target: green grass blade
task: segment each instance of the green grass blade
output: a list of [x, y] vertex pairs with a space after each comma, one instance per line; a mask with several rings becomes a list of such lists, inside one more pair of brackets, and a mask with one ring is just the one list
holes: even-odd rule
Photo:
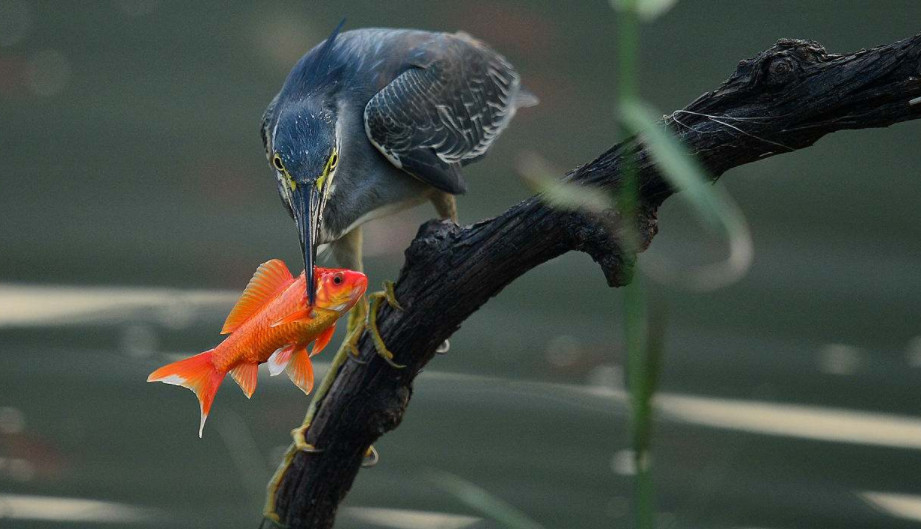
[[556, 209], [570, 211], [580, 210], [594, 213], [598, 213], [615, 206], [609, 194], [598, 188], [586, 186], [567, 181], [560, 180], [559, 175], [563, 172], [553, 167], [545, 158], [533, 151], [527, 151], [520, 156], [516, 165], [519, 175], [525, 184], [534, 192], [539, 194], [539, 198], [549, 206]]
[[753, 245], [749, 227], [740, 209], [724, 189], [713, 186], [705, 170], [674, 136], [669, 133], [657, 119], [657, 114], [647, 106], [632, 99], [621, 104], [622, 121], [634, 132], [641, 135], [644, 143], [656, 161], [661, 172], [677, 188], [698, 214], [706, 226], [715, 231], [725, 233], [729, 247], [729, 257], [718, 263], [697, 268], [677, 279], [677, 274], [671, 272], [660, 274], [697, 290], [711, 290], [735, 282], [747, 272], [753, 260]]

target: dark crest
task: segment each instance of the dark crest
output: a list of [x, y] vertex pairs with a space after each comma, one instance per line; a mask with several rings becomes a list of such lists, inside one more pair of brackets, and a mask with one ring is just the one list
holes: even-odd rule
[[322, 44], [302, 57], [289, 74], [282, 91], [286, 93], [307, 93], [325, 85], [330, 78], [330, 74], [336, 66], [332, 52], [337, 37], [345, 23], [347, 19], [343, 18], [330, 35]]

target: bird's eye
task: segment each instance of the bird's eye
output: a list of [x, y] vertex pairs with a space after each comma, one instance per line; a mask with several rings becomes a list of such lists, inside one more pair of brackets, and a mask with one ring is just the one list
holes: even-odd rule
[[336, 274], [333, 278], [333, 282], [335, 285], [339, 285], [343, 283], [343, 278], [341, 274]]
[[275, 168], [280, 171], [284, 171], [284, 165], [280, 156], [276, 153], [273, 158], [272, 162]]
[[338, 163], [338, 153], [335, 149], [330, 157], [329, 164], [330, 170], [331, 170], [335, 169]]

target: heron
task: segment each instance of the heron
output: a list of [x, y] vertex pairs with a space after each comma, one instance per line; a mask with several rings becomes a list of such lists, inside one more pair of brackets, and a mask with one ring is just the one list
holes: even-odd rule
[[[457, 222], [456, 196], [468, 189], [460, 168], [484, 157], [519, 108], [535, 105], [538, 99], [521, 86], [519, 75], [507, 59], [467, 33], [448, 33], [406, 29], [366, 28], [341, 32], [343, 20], [331, 35], [298, 60], [263, 115], [261, 133], [267, 159], [272, 169], [283, 205], [295, 222], [304, 259], [308, 302], [314, 304], [314, 266], [320, 246], [328, 246], [340, 266], [362, 272], [362, 224], [428, 201], [441, 219]], [[381, 299], [400, 309], [391, 283], [386, 283], [384, 293], [371, 294], [371, 304], [361, 303], [349, 314], [348, 335], [312, 402], [317, 403], [325, 393], [347, 349], [355, 352], [355, 342], [366, 326], [370, 328], [379, 355], [398, 368], [373, 324]], [[302, 437], [311, 415], [310, 411], [304, 427], [295, 437], [299, 447], [308, 448]]]

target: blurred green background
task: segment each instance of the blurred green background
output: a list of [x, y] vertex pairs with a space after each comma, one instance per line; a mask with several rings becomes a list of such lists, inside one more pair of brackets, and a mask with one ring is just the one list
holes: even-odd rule
[[[214, 346], [225, 315], [258, 264], [274, 256], [300, 266], [294, 226], [281, 207], [258, 134], [260, 115], [296, 60], [347, 16], [347, 27], [398, 26], [472, 33], [508, 56], [542, 105], [521, 111], [487, 158], [466, 170], [472, 189], [458, 201], [462, 223], [493, 216], [530, 194], [515, 172], [522, 153], [535, 150], [562, 170], [589, 161], [617, 140], [614, 101], [615, 14], [606, 1], [251, 2], [124, 0], [79, 3], [0, 1], [0, 527], [256, 527], [266, 483], [308, 402], [287, 380], [265, 378], [251, 402], [226, 381], [201, 441], [194, 435], [199, 415], [190, 393], [144, 382], [148, 373], [164, 362]], [[914, 122], [886, 129], [837, 133], [808, 149], [736, 169], [721, 180], [746, 212], [754, 236], [755, 260], [749, 275], [730, 287], [702, 294], [647, 280], [655, 306], [668, 310], [667, 343], [653, 444], [660, 528], [909, 528], [921, 521], [921, 409], [921, 222], [918, 218], [921, 124]], [[419, 378], [403, 425], [377, 443], [383, 462], [361, 473], [342, 510], [337, 527], [445, 528], [496, 527], [429, 480], [431, 470], [448, 471], [477, 484], [549, 527], [630, 527], [631, 463], [623, 382], [620, 294], [608, 288], [588, 256], [573, 253], [541, 266], [514, 283], [466, 322], [452, 340], [451, 352], [434, 360]], [[921, 4], [913, 1], [684, 1], [641, 32], [641, 95], [664, 112], [679, 108], [731, 75], [735, 65], [785, 37], [817, 39], [831, 52], [847, 52], [907, 38], [920, 30]], [[660, 234], [640, 262], [678, 268], [722, 259], [725, 247], [702, 230], [687, 206], [673, 198], [660, 213]], [[372, 285], [397, 275], [405, 246], [432, 210], [427, 205], [367, 226], [365, 248]]]

